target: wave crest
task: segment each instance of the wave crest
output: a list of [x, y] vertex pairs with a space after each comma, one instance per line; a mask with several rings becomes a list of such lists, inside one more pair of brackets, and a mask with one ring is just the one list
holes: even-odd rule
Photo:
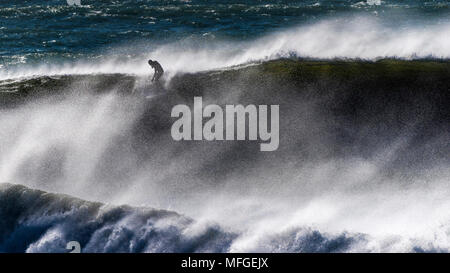
[[132, 46], [120, 47], [103, 54], [97, 58], [95, 62], [88, 59], [74, 63], [35, 65], [26, 64], [10, 68], [0, 73], [0, 80], [22, 77], [49, 75], [116, 73], [147, 75], [152, 73], [145, 60], [149, 58], [158, 60], [164, 66], [168, 79], [179, 72], [195, 72], [211, 70], [288, 57], [295, 57], [319, 59], [353, 59], [376, 60], [382, 58], [417, 59], [427, 58], [450, 59], [450, 23], [446, 22], [427, 26], [415, 25], [404, 27], [387, 26], [378, 20], [365, 17], [354, 17], [349, 19], [324, 20], [314, 24], [299, 27], [274, 33], [253, 41], [225, 41], [214, 38], [188, 38], [180, 41], [159, 45], [155, 45], [154, 41], [141, 41]]

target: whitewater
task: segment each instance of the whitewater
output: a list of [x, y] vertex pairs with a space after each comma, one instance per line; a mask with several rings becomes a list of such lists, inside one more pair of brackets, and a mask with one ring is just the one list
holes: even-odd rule
[[[77, 240], [87, 252], [450, 252], [450, 186], [450, 133], [448, 104], [450, 93], [450, 29], [448, 1], [303, 1], [299, 3], [276, 2], [178, 1], [163, 3], [156, 1], [85, 1], [82, 7], [67, 6], [65, 2], [33, 0], [28, 3], [0, 3], [0, 248], [0, 252], [64, 252], [67, 241]], [[170, 135], [170, 111], [175, 104], [190, 104], [195, 96], [202, 96], [205, 104], [280, 105], [280, 146], [274, 153], [260, 153], [258, 145], [245, 141], [215, 142], [174, 142]], [[149, 89], [152, 72], [146, 61], [151, 58], [164, 66], [164, 94], [148, 101], [139, 92]]]
[[354, 16], [351, 18], [338, 18], [330, 20], [324, 20], [314, 24], [289, 29], [276, 32], [252, 41], [222, 41], [218, 39], [211, 39], [185, 38], [175, 42], [153, 45], [152, 41], [135, 41], [132, 46], [119, 45], [103, 51], [90, 58], [79, 58], [73, 61], [64, 61], [27, 64], [26, 60], [0, 70], [0, 80], [49, 75], [96, 74], [124, 73], [143, 76], [149, 75], [150, 70], [146, 62], [142, 61], [151, 58], [158, 60], [164, 67], [169, 79], [178, 73], [195, 72], [222, 69], [256, 63], [263, 61], [293, 57], [319, 59], [342, 59], [375, 60], [384, 58], [413, 59], [450, 59], [450, 23], [446, 22], [429, 26], [386, 27], [378, 19]]
[[[433, 64], [440, 73], [416, 79], [416, 93], [411, 95], [404, 91], [392, 94], [387, 90], [366, 87], [365, 102], [358, 106], [358, 116], [346, 115], [348, 104], [355, 104], [355, 92], [361, 92], [348, 84], [327, 80], [322, 83], [309, 83], [298, 93], [280, 84], [268, 74], [264, 85], [256, 84], [265, 69], [254, 66], [219, 73], [215, 71], [173, 78], [170, 89], [179, 94], [148, 102], [135, 95], [128, 95], [121, 84], [128, 76], [117, 82], [118, 75], [44, 79], [35, 86], [55, 95], [27, 99], [15, 106], [1, 109], [1, 133], [0, 180], [53, 192], [63, 193], [89, 200], [105, 202], [112, 207], [122, 204], [175, 211], [195, 220], [195, 234], [217, 224], [223, 232], [232, 234], [226, 247], [218, 248], [214, 245], [200, 251], [270, 252], [275, 251], [328, 251], [324, 244], [343, 239], [343, 245], [329, 251], [431, 251], [447, 249], [448, 201], [448, 139], [450, 135], [446, 114], [445, 93], [427, 94], [431, 82], [448, 83], [448, 67], [444, 64]], [[200, 82], [205, 100], [220, 104], [238, 102], [244, 104], [257, 101], [264, 102], [271, 96], [271, 103], [280, 103], [280, 148], [271, 155], [260, 152], [258, 146], [245, 142], [200, 142], [192, 143], [174, 142], [170, 136], [170, 104], [189, 99], [190, 85]], [[78, 214], [56, 210], [45, 226], [51, 227], [32, 244], [44, 244], [48, 240], [57, 240], [59, 246], [67, 236], [64, 224]], [[111, 224], [108, 230], [113, 233], [100, 241], [111, 245], [123, 233], [136, 232], [127, 217]], [[18, 222], [41, 226], [41, 213], [48, 214], [44, 208]], [[375, 70], [357, 77], [370, 86], [370, 77], [385, 77]], [[123, 247], [107, 248], [102, 244], [86, 249], [92, 251], [127, 251]], [[28, 202], [26, 195], [19, 194], [14, 202]], [[144, 216], [132, 216], [130, 221], [147, 221]], [[27, 246], [31, 250], [44, 251], [44, 247]], [[168, 246], [153, 251], [176, 251]], [[48, 91], [44, 85], [48, 82], [56, 89]], [[236, 79], [227, 75], [236, 71]], [[445, 84], [437, 90], [447, 90]], [[368, 64], [382, 67], [383, 63]], [[315, 248], [316, 239], [321, 243]], [[151, 251], [151, 247], [140, 251]]]

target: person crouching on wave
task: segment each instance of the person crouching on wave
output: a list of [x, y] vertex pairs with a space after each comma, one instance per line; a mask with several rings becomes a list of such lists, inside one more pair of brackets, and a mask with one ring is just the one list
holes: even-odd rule
[[151, 81], [154, 82], [158, 83], [160, 78], [161, 78], [164, 73], [164, 71], [162, 67], [159, 62], [155, 61], [154, 61], [150, 59], [148, 62], [149, 65], [154, 69], [154, 73], [153, 77]]
[[164, 71], [160, 63], [156, 61], [154, 61], [150, 59], [147, 63], [154, 69], [154, 73], [152, 78], [151, 81], [153, 83], [150, 89], [146, 91], [147, 96], [145, 97], [150, 98], [165, 91], [165, 90], [160, 80], [164, 73]]

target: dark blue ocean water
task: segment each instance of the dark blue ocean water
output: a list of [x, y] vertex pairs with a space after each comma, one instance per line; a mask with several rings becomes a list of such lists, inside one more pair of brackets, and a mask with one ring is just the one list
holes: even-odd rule
[[[450, 20], [450, 2], [445, 0], [424, 1], [364, 0], [316, 0], [294, 1], [229, 1], [221, 0], [207, 1], [197, 0], [187, 1], [123, 0], [119, 1], [103, 0], [81, 0], [81, 6], [69, 5], [67, 0], [52, 0], [4, 1], [0, 2], [0, 66], [4, 69], [23, 64], [37, 64], [94, 58], [105, 58], [105, 51], [110, 55], [123, 57], [145, 51], [150, 52], [158, 46], [188, 40], [190, 49], [220, 42], [235, 43], [250, 41], [292, 28], [317, 24], [325, 20], [347, 19], [359, 16], [371, 19], [388, 28], [395, 27], [399, 29], [415, 27], [419, 29], [439, 25], [447, 25]], [[397, 50], [391, 53], [387, 50], [380, 50], [380, 54], [397, 55]], [[321, 54], [306, 51], [305, 55], [322, 57]], [[442, 30], [429, 35], [448, 35]], [[283, 51], [302, 52], [301, 48], [289, 49]], [[434, 49], [423, 54], [434, 55]], [[135, 45], [139, 45], [139, 49], [128, 49]], [[436, 56], [446, 55], [438, 50]], [[351, 54], [336, 52], [345, 57]], [[184, 46], [177, 46], [179, 51]]]

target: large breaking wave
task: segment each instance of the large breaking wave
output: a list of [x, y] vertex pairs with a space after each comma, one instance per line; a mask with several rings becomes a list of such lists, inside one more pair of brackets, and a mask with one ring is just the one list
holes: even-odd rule
[[[450, 135], [449, 117], [450, 85], [450, 22], [448, 1], [377, 1], [251, 1], [83, 1], [83, 6], [69, 6], [64, 0], [0, 2], [0, 183], [14, 183], [0, 185], [0, 252], [63, 252], [68, 241], [78, 240], [85, 252], [242, 252], [449, 251]], [[218, 142], [174, 142], [170, 135], [170, 109], [177, 104], [191, 104], [195, 95], [202, 96], [204, 104], [280, 104], [280, 147], [276, 152], [260, 153], [258, 143], [244, 141]], [[148, 58], [159, 60], [165, 70], [164, 93], [145, 100], [154, 91], [149, 81]]]
[[67, 252], [66, 245], [69, 241], [76, 240], [81, 244], [84, 252], [226, 252], [235, 235], [223, 231], [215, 226], [198, 226], [190, 219], [171, 212], [145, 208], [134, 208], [126, 206], [115, 207], [84, 201], [67, 196], [52, 194], [30, 189], [18, 185], [0, 184], [0, 214], [2, 218], [0, 222], [0, 252]]
[[[3, 186], [1, 196], [2, 222], [1, 251], [59, 251], [68, 240], [80, 240], [86, 251], [260, 251], [448, 251], [449, 193], [449, 136], [448, 115], [449, 65], [447, 61], [397, 61], [359, 62], [279, 60], [233, 70], [177, 75], [167, 84], [167, 94], [145, 101], [137, 90], [150, 88], [141, 77], [120, 74], [48, 76], [35, 78], [3, 81], [1, 86], [0, 145], [0, 181], [20, 184], [41, 189], [109, 203], [109, 207], [29, 190], [18, 186]], [[204, 103], [229, 104], [280, 104], [280, 149], [271, 153], [261, 153], [257, 144], [246, 142], [174, 142], [170, 135], [170, 109], [177, 103], [191, 104], [194, 95], [203, 95]], [[149, 209], [117, 208], [118, 203], [176, 211], [190, 218]], [[111, 210], [114, 217], [105, 216]]]
[[[135, 208], [127, 206], [114, 207], [98, 203], [88, 202], [65, 195], [58, 195], [30, 189], [19, 185], [5, 184], [0, 184], [0, 215], [2, 219], [0, 223], [1, 232], [0, 237], [0, 252], [68, 252], [66, 246], [69, 241], [75, 240], [81, 244], [83, 252], [156, 252], [160, 253], [171, 252], [227, 252], [238, 234], [227, 232], [213, 224], [199, 224], [192, 220], [172, 212], [145, 208]], [[345, 234], [338, 236], [331, 236], [309, 229], [294, 229], [278, 235], [263, 239], [259, 251], [284, 252], [331, 252], [348, 250], [350, 246], [364, 240], [364, 236], [352, 236]]]
[[[364, 234], [329, 234], [307, 227], [293, 227], [281, 232], [268, 234], [242, 249], [237, 248], [250, 235], [228, 232], [213, 223], [198, 223], [188, 218], [172, 212], [147, 208], [137, 208], [126, 206], [114, 206], [84, 201], [65, 195], [53, 194], [31, 189], [18, 185], [0, 184], [0, 231], [0, 252], [25, 252], [29, 253], [54, 252], [58, 253], [70, 251], [66, 243], [74, 241], [79, 242], [83, 253], [99, 252], [104, 253], [129, 253], [144, 252], [148, 253], [187, 252], [228, 252], [232, 251], [273, 252], [324, 252], [369, 251], [386, 251], [386, 249], [374, 248], [374, 238]], [[399, 242], [400, 238], [385, 238], [383, 247], [391, 250], [420, 252], [427, 251], [448, 251], [448, 249], [435, 247], [429, 242], [424, 243], [414, 239], [405, 249], [390, 249], [391, 245]]]

